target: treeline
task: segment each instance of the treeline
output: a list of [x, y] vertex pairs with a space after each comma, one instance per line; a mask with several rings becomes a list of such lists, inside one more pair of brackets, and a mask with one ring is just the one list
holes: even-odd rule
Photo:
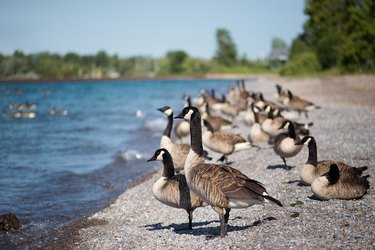
[[285, 66], [281, 69], [280, 73], [284, 75], [309, 74], [317, 72], [326, 71], [333, 73], [351, 73], [358, 72], [365, 73], [370, 72], [375, 73], [375, 1], [371, 0], [326, 0], [322, 1], [306, 0], [304, 13], [308, 16], [308, 20], [304, 23], [304, 31], [292, 43], [288, 61]]
[[362, 73], [375, 72], [375, 0], [328, 0], [320, 1], [306, 0], [304, 13], [309, 17], [304, 25], [302, 34], [295, 38], [290, 47], [280, 38], [274, 38], [271, 42], [271, 52], [268, 58], [256, 61], [247, 59], [246, 55], [238, 55], [237, 48], [228, 30], [219, 28], [216, 32], [216, 51], [214, 57], [210, 59], [196, 58], [192, 57], [182, 50], [169, 51], [163, 58], [155, 58], [144, 56], [135, 56], [127, 58], [121, 58], [117, 55], [109, 55], [104, 51], [100, 51], [94, 55], [80, 55], [73, 53], [62, 55], [45, 52], [27, 55], [18, 50], [11, 55], [0, 55], [0, 79], [36, 79], [51, 78], [56, 79], [89, 78], [155, 77], [169, 75], [201, 75], [213, 73], [253, 73], [278, 72], [283, 75], [313, 74], [323, 72], [338, 74], [361, 72]]
[[217, 50], [214, 58], [210, 59], [195, 58], [191, 57], [185, 52], [181, 50], [171, 51], [167, 52], [165, 57], [159, 59], [143, 56], [137, 56], [126, 58], [121, 58], [116, 55], [109, 55], [104, 51], [100, 51], [95, 55], [79, 55], [75, 53], [68, 53], [64, 55], [54, 54], [46, 52], [27, 55], [17, 50], [13, 55], [9, 56], [0, 55], [0, 78], [5, 79], [41, 79], [46, 78], [50, 79], [93, 78], [110, 78], [133, 77], [152, 77], [170, 75], [202, 75], [212, 73], [253, 73], [269, 71], [270, 67], [266, 60], [261, 60], [253, 61], [246, 58], [246, 56], [238, 57], [236, 46], [231, 37], [229, 31], [222, 29], [218, 29], [216, 33], [217, 45]]

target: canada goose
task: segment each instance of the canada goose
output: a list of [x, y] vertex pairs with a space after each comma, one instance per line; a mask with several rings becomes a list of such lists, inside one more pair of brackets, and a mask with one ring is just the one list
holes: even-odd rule
[[232, 118], [233, 120], [240, 112], [245, 111], [246, 111], [246, 108], [240, 105], [232, 104], [228, 103], [230, 102], [225, 102], [220, 109], [222, 113]]
[[286, 166], [287, 166], [285, 158], [287, 158], [292, 157], [296, 155], [301, 151], [302, 147], [302, 145], [296, 145], [296, 144], [300, 139], [295, 132], [295, 130], [294, 126], [292, 122], [286, 119], [280, 127], [280, 129], [284, 129], [287, 128], [288, 132], [278, 134], [275, 138], [274, 142], [274, 146], [273, 148], [275, 153], [281, 157], [285, 165]]
[[[261, 126], [264, 132], [268, 133], [271, 137], [274, 137], [283, 132], [287, 132], [287, 129], [281, 130], [279, 128], [282, 124], [285, 121], [290, 119], [287, 119], [281, 115], [280, 110], [276, 109], [272, 109], [270, 106], [266, 105], [267, 119], [266, 119], [262, 122]], [[309, 127], [313, 125], [313, 123], [312, 122], [308, 123], [301, 123], [293, 122], [297, 134], [302, 135], [309, 135]]]
[[282, 104], [284, 104], [284, 101], [288, 96], [287, 90], [283, 90], [281, 85], [277, 84], [274, 86], [276, 86], [277, 92], [275, 95], [275, 99]]
[[[311, 185], [314, 180], [318, 178], [323, 174], [329, 171], [331, 165], [336, 164], [340, 171], [347, 170], [351, 169], [352, 167], [345, 163], [337, 161], [329, 160], [318, 161], [317, 152], [317, 146], [315, 138], [311, 136], [306, 136], [302, 138], [303, 139], [295, 144], [300, 145], [304, 145], [308, 146], [308, 158], [300, 173], [300, 179], [304, 185]], [[368, 167], [361, 167], [359, 168], [353, 168], [353, 172], [357, 172], [360, 176]]]
[[[259, 182], [249, 178], [241, 172], [229, 166], [220, 164], [209, 164], [204, 162], [202, 139], [201, 116], [199, 110], [195, 107], [185, 107], [182, 112], [174, 118], [187, 119], [190, 123], [191, 148], [184, 167], [187, 183], [190, 189], [199, 196], [202, 200], [210, 205], [218, 213], [220, 220], [220, 236], [223, 237], [227, 234], [226, 229], [226, 224], [229, 217], [229, 213], [232, 208], [245, 208], [257, 204], [262, 204], [271, 201], [282, 207], [281, 202], [270, 196], [269, 196], [264, 186]], [[224, 216], [224, 209], [226, 213]]]
[[293, 95], [291, 91], [289, 90], [287, 91], [288, 95], [283, 101], [284, 105], [291, 109], [296, 110], [300, 115], [301, 111], [305, 113], [305, 117], [308, 118], [308, 111], [315, 109], [320, 109], [320, 106], [313, 105], [315, 104], [311, 102], [303, 99], [297, 96]]
[[189, 222], [189, 229], [193, 229], [192, 228], [193, 211], [197, 208], [203, 206], [203, 201], [199, 199], [197, 195], [190, 191], [186, 181], [185, 175], [181, 174], [175, 175], [175, 171], [172, 158], [168, 150], [163, 148], [156, 150], [154, 154], [147, 162], [158, 160], [163, 162], [164, 167], [162, 177], [156, 181], [153, 185], [152, 191], [155, 198], [162, 203], [169, 206], [177, 208], [185, 209], [188, 214]]
[[53, 115], [59, 115], [64, 116], [68, 115], [68, 110], [66, 109], [57, 110], [55, 106], [53, 104], [50, 109], [50, 114]]
[[203, 134], [202, 140], [204, 145], [214, 151], [224, 155], [218, 160], [223, 162], [228, 163], [228, 156], [232, 154], [233, 152], [249, 148], [252, 146], [251, 143], [247, 142], [246, 139], [241, 136], [228, 131], [217, 131], [215, 132], [209, 121], [203, 120], [204, 125], [207, 129]]
[[211, 115], [209, 108], [210, 110], [208, 103], [205, 103], [204, 107], [206, 108], [203, 110], [202, 117], [210, 122], [215, 131], [223, 130], [224, 129], [228, 129], [232, 127], [232, 122], [220, 116]]
[[267, 105], [268, 106], [269, 106], [273, 109], [279, 109], [280, 111], [284, 109], [275, 103], [270, 101], [265, 100], [262, 93], [260, 92], [253, 94], [254, 101], [254, 105], [259, 108], [261, 109], [265, 109]]
[[366, 192], [370, 187], [369, 183], [367, 179], [370, 176], [360, 176], [355, 172], [351, 171], [354, 169], [346, 170], [339, 170], [339, 167], [335, 164], [331, 164], [329, 167], [329, 171], [313, 181], [311, 188], [314, 195], [321, 200], [338, 199], [354, 199], [361, 198]]
[[160, 144], [160, 148], [164, 148], [167, 149], [172, 156], [174, 167], [177, 173], [183, 170], [185, 161], [190, 149], [190, 145], [188, 144], [174, 144], [170, 137], [173, 124], [173, 109], [168, 106], [164, 106], [164, 107], [157, 109], [161, 112], [165, 114], [168, 118], [168, 122], [166, 127], [161, 138]]
[[252, 126], [251, 127], [250, 132], [248, 138], [251, 143], [264, 142], [268, 141], [270, 140], [270, 136], [262, 130], [261, 125], [259, 122], [259, 112], [254, 109], [253, 111], [254, 113], [254, 122]]
[[[175, 134], [177, 138], [181, 140], [184, 137], [188, 136], [190, 132], [190, 130], [189, 126], [190, 126], [188, 122], [184, 120], [182, 120], [182, 121], [176, 124], [175, 129]], [[183, 98], [184, 98], [185, 103], [184, 107], [191, 106], [191, 100], [189, 95], [188, 94], [184, 94]]]
[[281, 126], [286, 119], [281, 116], [279, 111], [276, 109], [272, 109], [271, 106], [267, 105], [265, 110], [267, 113], [267, 119], [264, 120], [261, 125], [262, 130], [268, 134], [272, 137], [276, 137], [279, 133], [287, 132], [287, 128], [280, 129]]
[[224, 101], [219, 99], [215, 97], [215, 93], [214, 89], [211, 89], [211, 94], [208, 93], [208, 91], [205, 91], [203, 94], [204, 101], [208, 104], [210, 108], [215, 109], [213, 110], [219, 109], [224, 102]]
[[19, 112], [14, 113], [14, 117], [17, 118], [28, 118], [32, 119], [36, 117], [36, 113], [34, 112], [21, 111]]
[[238, 99], [240, 103], [246, 103], [248, 99], [248, 98], [252, 96], [252, 92], [251, 94], [250, 92], [246, 90], [245, 85], [245, 81], [246, 80], [242, 79], [237, 83], [239, 84], [237, 84], [239, 92]]
[[28, 102], [22, 104], [16, 105], [18, 104], [11, 104], [13, 108], [19, 111], [26, 111], [33, 110], [37, 108], [37, 104], [33, 103], [34, 104], [31, 104]]

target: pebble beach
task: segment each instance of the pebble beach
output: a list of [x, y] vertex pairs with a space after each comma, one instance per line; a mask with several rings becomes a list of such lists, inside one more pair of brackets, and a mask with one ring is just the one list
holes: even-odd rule
[[[286, 169], [281, 159], [267, 143], [259, 144], [260, 149], [254, 148], [236, 152], [229, 157], [232, 167], [238, 169], [251, 178], [264, 184], [269, 194], [283, 203], [284, 207], [279, 207], [273, 204], [257, 205], [244, 209], [232, 209], [227, 229], [229, 234], [223, 238], [210, 236], [219, 235], [220, 225], [218, 216], [210, 206], [202, 207], [195, 210], [193, 220], [193, 230], [188, 230], [188, 215], [184, 210], [172, 208], [157, 201], [153, 196], [151, 191], [153, 183], [161, 176], [162, 166], [140, 180], [118, 197], [116, 201], [101, 211], [61, 229], [57, 234], [56, 239], [46, 249], [375, 249], [375, 196], [374, 192], [375, 162], [375, 76], [358, 75], [354, 76], [291, 79], [272, 76], [260, 76], [253, 82], [246, 82], [246, 89], [253, 91], [261, 91], [267, 100], [275, 101], [276, 82], [294, 93], [319, 105], [321, 109], [309, 111], [309, 118], [299, 117], [300, 122], [312, 121], [314, 125], [310, 128], [310, 134], [316, 138], [318, 153], [318, 160], [332, 159], [342, 161], [356, 167], [368, 166], [368, 170], [363, 174], [369, 175], [370, 188], [361, 199], [320, 201], [313, 196], [310, 186], [300, 185], [300, 172], [308, 157], [308, 150], [305, 146], [297, 156], [286, 160], [291, 169]], [[239, 119], [235, 119], [236, 128], [231, 130], [247, 138], [250, 127]], [[219, 158], [219, 154], [209, 151], [215, 162]], [[189, 138], [184, 142], [189, 143]]]

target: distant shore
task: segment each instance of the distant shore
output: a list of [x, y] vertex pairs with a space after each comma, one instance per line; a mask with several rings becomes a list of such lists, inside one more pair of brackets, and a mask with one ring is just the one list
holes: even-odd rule
[[49, 78], [31, 79], [27, 78], [13, 79], [0, 79], [0, 84], [8, 83], [33, 82], [47, 83], [50, 82], [87, 82], [110, 81], [133, 81], [156, 80], [177, 80], [200, 79], [242, 79], [255, 78], [261, 76], [278, 76], [275, 74], [268, 74], [264, 75], [254, 74], [208, 74], [204, 75], [171, 75], [167, 76], [145, 77], [130, 77], [108, 78]]
[[[309, 120], [314, 122], [311, 132], [318, 142], [319, 159], [337, 159], [357, 166], [368, 165], [371, 187], [362, 199], [349, 201], [333, 200], [324, 202], [311, 199], [311, 188], [298, 185], [299, 172], [308, 157], [306, 148], [297, 156], [288, 160], [288, 164], [295, 167], [289, 171], [277, 167], [281, 162], [270, 148], [237, 152], [231, 158], [234, 162], [232, 166], [242, 171], [249, 176], [264, 183], [271, 195], [280, 200], [285, 206], [281, 209], [271, 206], [259, 206], [233, 211], [230, 218], [227, 237], [207, 240], [206, 235], [217, 234], [219, 225], [217, 216], [209, 207], [197, 209], [194, 213], [193, 231], [186, 230], [187, 215], [184, 211], [168, 207], [156, 201], [151, 192], [152, 183], [160, 177], [161, 168], [144, 177], [123, 193], [114, 203], [97, 213], [58, 230], [55, 241], [47, 246], [48, 249], [100, 249], [139, 248], [152, 249], [253, 248], [274, 248], [278, 249], [293, 248], [340, 248], [363, 249], [375, 247], [374, 223], [373, 216], [375, 209], [374, 177], [375, 173], [375, 153], [373, 145], [375, 136], [375, 75], [363, 75], [334, 77], [300, 78], [295, 80], [274, 76], [256, 76], [256, 82], [249, 82], [246, 86], [248, 90], [262, 91], [267, 99], [273, 100], [275, 82], [289, 88], [299, 95], [322, 106], [321, 110], [311, 111]], [[247, 137], [249, 128], [240, 122], [235, 132]], [[227, 79], [245, 78], [243, 75], [234, 75]], [[290, 216], [294, 213], [298, 214], [297, 219]], [[297, 201], [302, 201], [302, 205], [295, 205]]]

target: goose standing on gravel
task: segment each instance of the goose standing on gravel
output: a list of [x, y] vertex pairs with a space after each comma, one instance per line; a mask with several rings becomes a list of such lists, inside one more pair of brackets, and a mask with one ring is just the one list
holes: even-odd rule
[[280, 103], [283, 104], [284, 104], [284, 101], [288, 96], [287, 90], [283, 90], [281, 85], [277, 84], [274, 86], [276, 86], [277, 92], [275, 95], [276, 100]]
[[163, 171], [162, 177], [155, 182], [152, 189], [153, 194], [156, 199], [162, 203], [169, 206], [177, 208], [185, 209], [188, 214], [189, 218], [189, 229], [193, 229], [192, 228], [193, 211], [197, 208], [203, 206], [203, 202], [192, 192], [191, 193], [187, 185], [185, 175], [181, 174], [175, 175], [175, 171], [173, 163], [172, 157], [166, 149], [162, 148], [157, 150], [156, 150], [154, 154], [147, 162], [154, 161], [162, 161], [164, 166]]
[[280, 127], [280, 129], [284, 129], [287, 128], [289, 132], [283, 133], [281, 133], [275, 137], [274, 143], [274, 147], [273, 148], [275, 153], [281, 157], [283, 161], [285, 166], [287, 166], [285, 158], [289, 158], [294, 156], [298, 154], [301, 150], [302, 149], [302, 145], [297, 144], [300, 140], [295, 131], [295, 130], [294, 126], [292, 122], [286, 119]]
[[[203, 155], [202, 133], [201, 122], [201, 116], [199, 110], [195, 107], [186, 107], [176, 118], [185, 119], [190, 121], [190, 126], [191, 148], [184, 167], [187, 183], [191, 191], [198, 195], [202, 200], [210, 205], [219, 216], [220, 220], [220, 236], [223, 237], [227, 234], [226, 230], [226, 226], [229, 217], [229, 213], [232, 208], [245, 208], [257, 204], [262, 204], [266, 202], [273, 202], [282, 207], [281, 202], [270, 196], [269, 196], [264, 186], [259, 182], [251, 179], [238, 170], [229, 166], [220, 164], [211, 164], [205, 163]], [[224, 216], [224, 209], [226, 212]]]
[[228, 156], [237, 151], [247, 149], [252, 147], [251, 143], [246, 141], [246, 139], [239, 135], [228, 131], [217, 131], [215, 132], [209, 121], [203, 120], [204, 125], [207, 129], [203, 134], [202, 139], [205, 146], [216, 152], [224, 154], [218, 161], [228, 163]]
[[202, 117], [210, 122], [210, 123], [214, 129], [216, 131], [228, 129], [232, 127], [233, 127], [232, 122], [220, 116], [212, 115], [211, 115], [210, 111], [210, 107], [207, 102], [206, 104], [205, 102], [204, 108], [202, 113]]
[[340, 171], [338, 166], [335, 164], [331, 164], [329, 167], [329, 171], [313, 181], [311, 188], [315, 196], [321, 200], [338, 199], [354, 199], [361, 198], [366, 192], [370, 187], [369, 183], [367, 179], [370, 176], [362, 176], [358, 175], [356, 171], [353, 171], [354, 169]]
[[[317, 146], [315, 138], [311, 136], [305, 136], [303, 139], [295, 144], [300, 145], [304, 145], [308, 146], [308, 158], [306, 162], [301, 171], [300, 178], [304, 185], [311, 185], [314, 180], [318, 178], [323, 174], [328, 172], [332, 164], [336, 164], [340, 171], [345, 171], [352, 169], [352, 166], [342, 162], [338, 161], [328, 160], [318, 161], [317, 150]], [[360, 176], [367, 168], [366, 166], [358, 168], [353, 168], [352, 173], [356, 172]]]
[[313, 103], [309, 101], [303, 99], [295, 95], [294, 96], [290, 90], [287, 91], [288, 95], [287, 98], [285, 98], [283, 102], [285, 106], [296, 111], [300, 114], [302, 112], [306, 113], [305, 114], [305, 117], [308, 118], [308, 111], [316, 109], [320, 109], [320, 106], [317, 106]]
[[183, 170], [184, 168], [185, 161], [190, 149], [190, 145], [188, 144], [175, 144], [171, 139], [171, 132], [173, 125], [173, 112], [172, 108], [168, 106], [164, 106], [164, 107], [158, 109], [158, 110], [166, 115], [168, 119], [168, 122], [166, 127], [161, 138], [160, 144], [160, 148], [164, 148], [167, 149], [172, 156], [174, 167], [177, 173]]

